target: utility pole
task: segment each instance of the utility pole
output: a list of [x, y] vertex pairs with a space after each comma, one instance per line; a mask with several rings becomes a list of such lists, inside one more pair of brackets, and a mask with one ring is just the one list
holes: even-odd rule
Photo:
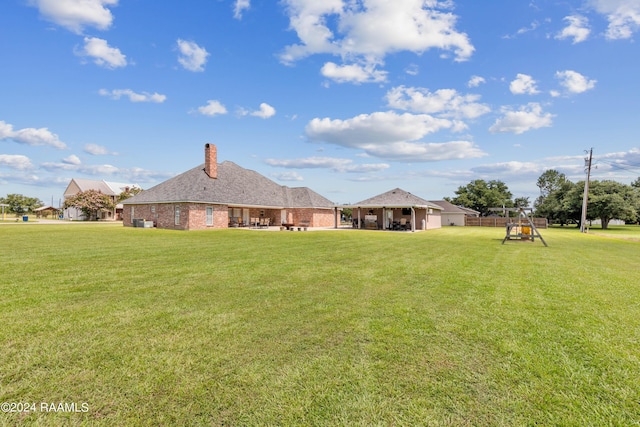
[[588, 159], [585, 159], [585, 163], [587, 172], [587, 177], [585, 183], [583, 199], [582, 212], [581, 217], [580, 230], [582, 233], [586, 233], [586, 219], [588, 200], [589, 182], [590, 178], [590, 174], [592, 163], [592, 156], [593, 148], [590, 148], [589, 155]]

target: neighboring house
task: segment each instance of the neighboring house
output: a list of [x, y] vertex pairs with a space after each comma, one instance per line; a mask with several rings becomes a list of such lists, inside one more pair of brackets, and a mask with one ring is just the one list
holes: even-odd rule
[[398, 230], [409, 230], [413, 231], [441, 228], [441, 207], [401, 189], [397, 188], [387, 192], [342, 208], [351, 208], [355, 228]]
[[[116, 203], [121, 193], [133, 188], [141, 188], [136, 184], [128, 184], [113, 182], [109, 182], [102, 180], [97, 180], [79, 179], [75, 178], [71, 180], [64, 193], [64, 198], [66, 199], [84, 191], [92, 190], [96, 190], [110, 197], [113, 202]], [[115, 208], [111, 211], [100, 211], [97, 218], [86, 218], [80, 209], [72, 208], [67, 208], [63, 210], [63, 218], [69, 220], [84, 220], [88, 219], [117, 220], [122, 220], [122, 204], [117, 204]]]
[[465, 217], [479, 217], [479, 212], [471, 209], [455, 205], [445, 200], [436, 200], [431, 202], [442, 207], [442, 224], [450, 226], [465, 226]]
[[249, 225], [258, 223], [262, 225], [275, 225], [292, 224], [313, 227], [334, 227], [337, 220], [337, 212], [332, 202], [308, 188], [292, 188], [280, 185], [254, 171], [243, 168], [228, 160], [217, 164], [217, 147], [213, 144], [205, 144], [205, 163], [174, 177], [131, 198], [124, 201], [124, 226], [134, 226], [134, 219], [152, 220], [157, 228], [184, 230], [214, 229]]

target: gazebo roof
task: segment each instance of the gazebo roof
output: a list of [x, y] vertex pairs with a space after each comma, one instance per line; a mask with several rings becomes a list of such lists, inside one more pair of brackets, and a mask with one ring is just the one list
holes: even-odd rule
[[348, 207], [385, 208], [412, 208], [410, 207], [426, 209], [427, 208], [439, 210], [442, 210], [442, 207], [412, 194], [399, 188], [397, 188], [381, 194], [348, 206]]

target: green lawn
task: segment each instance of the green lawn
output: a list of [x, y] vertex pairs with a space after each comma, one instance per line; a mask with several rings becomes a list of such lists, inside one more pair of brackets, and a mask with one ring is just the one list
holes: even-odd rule
[[[451, 227], [420, 233], [395, 233], [368, 231], [272, 232], [239, 229], [201, 232], [180, 232], [96, 224], [70, 225], [0, 225], [0, 402], [35, 402], [38, 410], [27, 413], [0, 413], [0, 425], [26, 424], [49, 425], [271, 425], [596, 426], [628, 426], [640, 424], [640, 242], [579, 233], [575, 228], [540, 230], [547, 243], [502, 242], [504, 229]], [[86, 412], [41, 412], [40, 402], [85, 404]]]

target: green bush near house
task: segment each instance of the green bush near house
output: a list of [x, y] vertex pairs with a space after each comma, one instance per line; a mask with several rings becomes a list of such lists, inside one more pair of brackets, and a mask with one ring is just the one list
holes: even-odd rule
[[[0, 324], [0, 402], [36, 402], [37, 411], [0, 413], [0, 425], [372, 425], [497, 426], [540, 425], [636, 425], [640, 419], [640, 291], [637, 266], [638, 241], [627, 238], [638, 230], [630, 226], [621, 238], [579, 233], [575, 228], [540, 230], [550, 247], [538, 242], [502, 242], [504, 229], [451, 227], [420, 233], [362, 231], [272, 232], [243, 229], [183, 232], [99, 224], [0, 226]], [[77, 411], [42, 411], [41, 403], [76, 403]]]

